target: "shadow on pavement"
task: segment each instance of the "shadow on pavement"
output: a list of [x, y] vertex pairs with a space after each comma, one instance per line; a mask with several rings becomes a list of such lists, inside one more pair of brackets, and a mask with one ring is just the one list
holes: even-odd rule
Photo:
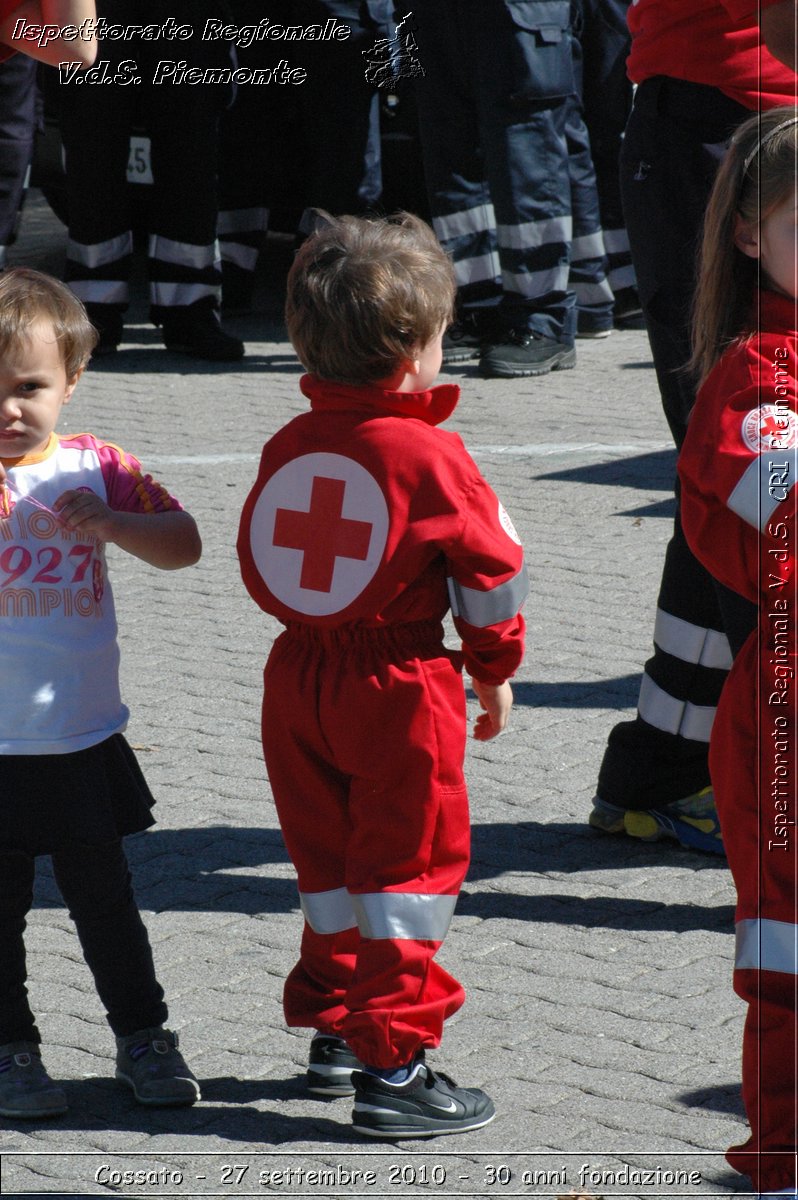
[[[640, 687], [641, 673], [637, 673], [610, 679], [580, 681], [536, 682], [513, 681], [514, 705], [540, 708], [554, 708], [629, 709], [635, 707]], [[470, 699], [476, 698], [470, 688], [467, 693]]]
[[673, 492], [676, 464], [676, 449], [664, 449], [598, 463], [593, 463], [536, 475], [537, 479], [547, 479], [566, 482], [591, 484], [599, 486], [617, 486], [647, 488]]
[[[55, 1157], [58, 1153], [57, 1142], [71, 1131], [89, 1133], [96, 1130], [106, 1136], [122, 1132], [135, 1132], [155, 1135], [166, 1134], [179, 1139], [216, 1137], [240, 1144], [278, 1145], [282, 1143], [299, 1142], [352, 1144], [353, 1136], [350, 1121], [351, 1099], [335, 1105], [329, 1100], [318, 1100], [319, 1116], [290, 1116], [283, 1106], [293, 1101], [305, 1103], [310, 1098], [304, 1088], [304, 1072], [292, 1079], [241, 1079], [231, 1076], [200, 1078], [202, 1099], [199, 1105], [188, 1108], [150, 1108], [140, 1105], [110, 1077], [61, 1081], [70, 1107], [68, 1113], [61, 1117], [38, 1122], [6, 1120], [8, 1128], [28, 1132], [45, 1130], [52, 1135], [49, 1151]], [[275, 1111], [264, 1111], [249, 1105], [264, 1101], [278, 1106]], [[105, 1149], [102, 1153], [107, 1161], [124, 1152]], [[191, 1150], [190, 1142], [183, 1149]]]
[[729, 1084], [697, 1089], [679, 1094], [676, 1098], [691, 1107], [708, 1109], [713, 1111], [737, 1115], [744, 1119], [745, 1115], [740, 1082], [736, 1081]]
[[[472, 836], [472, 861], [464, 890], [458, 901], [457, 914], [489, 919], [508, 919], [549, 924], [645, 931], [733, 930], [733, 905], [712, 906], [615, 895], [568, 895], [555, 890], [562, 877], [584, 872], [632, 869], [671, 865], [680, 870], [726, 869], [725, 858], [686, 851], [671, 843], [641, 843], [599, 834], [582, 824], [525, 822], [475, 825]], [[254, 915], [299, 912], [296, 884], [290, 870], [283, 878], [267, 877], [257, 870], [268, 864], [288, 864], [287, 854], [276, 829], [215, 827], [196, 830], [153, 830], [126, 840], [141, 911], [220, 912]], [[47, 860], [40, 860], [35, 901], [39, 907], [63, 907]], [[508, 873], [530, 873], [538, 878], [539, 894], [518, 894]], [[476, 884], [499, 879], [495, 889], [476, 890]], [[252, 875], [241, 874], [241, 867], [253, 867]]]

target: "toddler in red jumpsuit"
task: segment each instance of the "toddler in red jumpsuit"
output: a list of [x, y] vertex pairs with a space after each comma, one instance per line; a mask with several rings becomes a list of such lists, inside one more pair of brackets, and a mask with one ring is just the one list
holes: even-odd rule
[[[304, 926], [300, 959], [287, 980], [283, 999], [287, 1023], [316, 1029], [310, 1052], [309, 1085], [314, 1092], [355, 1096], [353, 1122], [357, 1131], [385, 1138], [418, 1137], [474, 1129], [493, 1119], [494, 1105], [483, 1091], [459, 1087], [425, 1063], [424, 1050], [439, 1045], [444, 1021], [463, 1004], [464, 990], [434, 959], [447, 930], [469, 861], [470, 827], [463, 767], [466, 727], [461, 667], [465, 665], [482, 708], [473, 732], [480, 741], [502, 731], [513, 700], [508, 681], [523, 657], [524, 623], [518, 611], [528, 589], [522, 546], [504, 509], [455, 434], [436, 428], [453, 413], [460, 391], [454, 384], [431, 387], [440, 369], [442, 333], [451, 318], [454, 290], [452, 266], [427, 225], [405, 213], [394, 220], [336, 219], [303, 243], [289, 274], [286, 319], [292, 343], [308, 372], [299, 384], [311, 407], [280, 430], [264, 447], [258, 477], [244, 507], [237, 546], [245, 585], [256, 602], [285, 625], [265, 665], [262, 733], [265, 759], [284, 838], [297, 871]], [[442, 621], [450, 608], [463, 650], [445, 648]]]
[[796, 1196], [798, 1062], [798, 830], [796, 655], [797, 578], [798, 380], [796, 189], [797, 110], [777, 108], [744, 122], [717, 177], [708, 209], [696, 306], [693, 366], [702, 382], [679, 463], [684, 530], [693, 551], [715, 577], [759, 606], [758, 626], [738, 654], [724, 688], [711, 737], [710, 768], [727, 855], [737, 889], [734, 989], [749, 1004], [743, 1043], [743, 1094], [752, 1136], [727, 1153], [730, 1164], [750, 1176], [759, 1194]]

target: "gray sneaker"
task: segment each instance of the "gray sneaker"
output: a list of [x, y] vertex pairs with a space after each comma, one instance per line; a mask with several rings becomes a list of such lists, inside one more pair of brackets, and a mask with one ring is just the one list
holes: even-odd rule
[[116, 1078], [130, 1087], [139, 1103], [152, 1106], [182, 1106], [192, 1105], [201, 1098], [199, 1084], [179, 1052], [177, 1035], [163, 1027], [144, 1029], [130, 1035], [117, 1038]]
[[37, 1043], [28, 1041], [19, 1041], [0, 1045], [0, 1114], [7, 1117], [27, 1119], [55, 1116], [65, 1113], [68, 1107], [65, 1093], [49, 1076], [42, 1062], [40, 1049]]

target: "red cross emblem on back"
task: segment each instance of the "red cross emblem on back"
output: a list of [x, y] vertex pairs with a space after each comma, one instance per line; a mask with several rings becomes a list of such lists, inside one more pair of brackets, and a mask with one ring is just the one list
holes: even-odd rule
[[374, 580], [382, 563], [390, 526], [389, 508], [379, 482], [363, 464], [347, 455], [318, 450], [288, 460], [267, 478], [253, 506], [249, 522], [249, 541], [253, 565], [271, 596], [290, 612], [319, 618], [333, 616], [349, 609], [352, 616], [359, 610], [351, 608]]
[[363, 561], [367, 558], [373, 523], [345, 518], [342, 514], [346, 484], [345, 480], [314, 476], [311, 490], [310, 509], [306, 512], [278, 507], [275, 513], [273, 541], [275, 546], [303, 551], [303, 558], [300, 583], [301, 588], [327, 593], [331, 591], [336, 559], [340, 557]]

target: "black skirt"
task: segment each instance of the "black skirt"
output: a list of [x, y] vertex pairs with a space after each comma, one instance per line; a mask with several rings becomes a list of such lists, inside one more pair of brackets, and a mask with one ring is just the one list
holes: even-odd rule
[[0, 755], [0, 850], [20, 850], [32, 855], [49, 854], [69, 843], [102, 844], [149, 827], [155, 822], [151, 810], [155, 802], [132, 750], [121, 734], [115, 734], [101, 743], [80, 751], [54, 755]]

